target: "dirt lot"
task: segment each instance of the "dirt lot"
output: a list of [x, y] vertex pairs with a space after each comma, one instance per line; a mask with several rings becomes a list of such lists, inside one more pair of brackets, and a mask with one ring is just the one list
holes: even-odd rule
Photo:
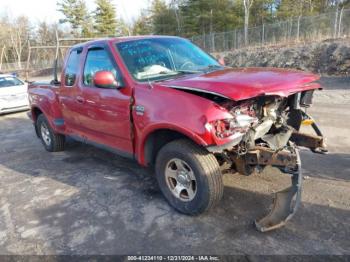
[[350, 88], [350, 79], [325, 79], [326, 90], [317, 94], [315, 98], [315, 106], [309, 111], [319, 122], [327, 137], [330, 151], [329, 155], [315, 155], [306, 150], [302, 150], [303, 170], [305, 176], [303, 202], [296, 216], [285, 228], [266, 234], [259, 233], [253, 228], [252, 221], [267, 212], [272, 199], [271, 193], [284, 187], [289, 178], [270, 168], [264, 174], [247, 177], [229, 174], [224, 176], [225, 190], [224, 197], [220, 205], [209, 213], [196, 217], [181, 215], [168, 206], [158, 189], [153, 174], [133, 162], [95, 148], [70, 141], [65, 152], [47, 153], [35, 135], [32, 126], [25, 113], [12, 114], [0, 117], [0, 254], [204, 254], [350, 254]]

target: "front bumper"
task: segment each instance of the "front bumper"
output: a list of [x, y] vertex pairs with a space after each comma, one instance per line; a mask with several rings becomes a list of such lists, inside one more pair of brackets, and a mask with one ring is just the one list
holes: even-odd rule
[[301, 201], [302, 185], [302, 178], [301, 163], [299, 151], [296, 147], [292, 147], [293, 152], [290, 155], [286, 154], [277, 154], [272, 158], [272, 165], [276, 166], [280, 168], [284, 167], [284, 172], [290, 174], [291, 174], [291, 186], [275, 193], [272, 209], [267, 215], [260, 219], [255, 221], [254, 223], [258, 231], [265, 232], [273, 230], [279, 228], [283, 226], [293, 217], [297, 210], [299, 206]]
[[[278, 150], [274, 150], [268, 147], [261, 146], [257, 146], [249, 150], [244, 155], [237, 155], [229, 145], [230, 150], [226, 150], [227, 157], [229, 157], [235, 167], [236, 171], [244, 175], [249, 175], [254, 172], [255, 168], [262, 169], [267, 166], [272, 166], [291, 176], [291, 185], [284, 189], [275, 193], [272, 208], [268, 214], [262, 218], [255, 220], [254, 224], [258, 231], [265, 232], [279, 228], [285, 225], [294, 215], [296, 213], [301, 201], [302, 185], [302, 180], [301, 161], [298, 148], [296, 144], [290, 141], [283, 149]], [[313, 142], [310, 143], [313, 145], [320, 146], [319, 137]], [[303, 136], [297, 132], [301, 137]]]
[[264, 217], [255, 221], [256, 228], [261, 232], [267, 232], [282, 227], [293, 217], [297, 210], [301, 200], [302, 184], [301, 162], [298, 148], [290, 141], [285, 148], [281, 150], [273, 150], [267, 147], [258, 146], [250, 150], [245, 155], [238, 156], [235, 154], [231, 154], [230, 157], [235, 166], [236, 171], [244, 175], [251, 175], [256, 167], [260, 170], [269, 165], [279, 169], [286, 174], [291, 175], [291, 186], [275, 193], [272, 210]]
[[254, 224], [259, 232], [267, 232], [284, 226], [295, 214], [301, 202], [302, 182], [302, 178], [301, 163], [298, 146], [305, 147], [316, 153], [326, 153], [327, 151], [324, 137], [314, 120], [303, 111], [301, 120], [306, 121], [313, 129], [316, 134], [309, 134], [301, 132], [297, 129], [290, 126], [281, 130], [281, 132], [264, 135], [258, 143], [255, 142], [255, 135], [250, 140], [250, 133], [238, 144], [234, 141], [221, 146], [211, 146], [207, 147], [208, 151], [213, 153], [217, 156], [223, 171], [233, 170], [243, 175], [250, 175], [257, 171], [261, 171], [267, 166], [272, 166], [291, 176], [291, 186], [275, 193], [272, 209], [267, 215], [260, 219], [255, 220]]
[[233, 149], [233, 147], [237, 145], [242, 139], [244, 135], [245, 134], [240, 134], [240, 135], [236, 137], [236, 138], [229, 142], [225, 144], [221, 145], [211, 145], [206, 147], [207, 150], [212, 153], [221, 153], [227, 150], [229, 151]]

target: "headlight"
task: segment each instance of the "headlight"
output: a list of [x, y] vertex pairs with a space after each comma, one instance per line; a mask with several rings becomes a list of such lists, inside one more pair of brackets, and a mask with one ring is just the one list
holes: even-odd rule
[[219, 138], [223, 139], [229, 137], [238, 132], [243, 133], [247, 132], [250, 127], [255, 123], [257, 123], [257, 118], [249, 116], [250, 115], [241, 114], [237, 114], [231, 119], [227, 119], [217, 120], [211, 123], [214, 129], [215, 135]]

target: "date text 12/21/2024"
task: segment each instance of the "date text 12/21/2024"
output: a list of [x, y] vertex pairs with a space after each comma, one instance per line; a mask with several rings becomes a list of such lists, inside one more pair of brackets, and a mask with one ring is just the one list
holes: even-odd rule
[[140, 255], [142, 256], [129, 256], [127, 257], [128, 261], [218, 261], [221, 259], [217, 256], [204, 255], [194, 256], [185, 256], [169, 255], [165, 256], [159, 255], [151, 256], [153, 255], [144, 256]]

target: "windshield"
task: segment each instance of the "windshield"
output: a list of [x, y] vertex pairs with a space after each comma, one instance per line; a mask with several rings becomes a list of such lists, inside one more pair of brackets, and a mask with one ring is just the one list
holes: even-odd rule
[[23, 85], [23, 82], [16, 78], [11, 76], [7, 76], [5, 77], [0, 77], [0, 88], [5, 87], [16, 86]]
[[204, 72], [210, 69], [217, 68], [223, 68], [217, 61], [198, 47], [187, 40], [179, 38], [172, 38], [160, 38], [136, 40], [118, 43], [116, 45], [129, 71], [133, 76], [136, 79], [140, 81], [155, 80], [159, 80], [180, 74]]

